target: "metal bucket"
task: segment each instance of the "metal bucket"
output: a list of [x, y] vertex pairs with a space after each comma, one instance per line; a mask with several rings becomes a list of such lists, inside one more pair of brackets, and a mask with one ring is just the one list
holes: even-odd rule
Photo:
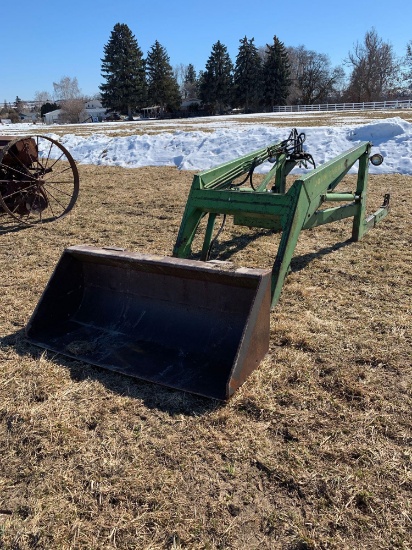
[[145, 380], [197, 394], [222, 400], [228, 399], [258, 365], [268, 350], [271, 274], [270, 270], [238, 268], [222, 263], [204, 262], [126, 252], [119, 250], [80, 246], [66, 248], [26, 328], [28, 341], [45, 348], [108, 369]]

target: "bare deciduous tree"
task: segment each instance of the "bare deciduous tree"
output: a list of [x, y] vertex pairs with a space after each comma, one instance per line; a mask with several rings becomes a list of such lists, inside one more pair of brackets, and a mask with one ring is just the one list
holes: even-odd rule
[[292, 103], [312, 104], [326, 101], [332, 97], [336, 97], [338, 88], [339, 88], [344, 77], [344, 70], [340, 67], [332, 68], [329, 57], [327, 55], [308, 50], [302, 45], [295, 48], [293, 47], [288, 48], [289, 59], [291, 68], [291, 76], [292, 84], [289, 97], [289, 101]]
[[185, 78], [187, 71], [187, 65], [186, 65], [182, 63], [179, 64], [174, 66], [173, 69], [173, 74], [178, 84], [180, 89], [182, 90]]
[[71, 98], [73, 99], [68, 99], [61, 102], [61, 109], [60, 118], [61, 122], [66, 123], [74, 123], [85, 122], [88, 116], [85, 110], [85, 103], [83, 98]]
[[53, 82], [54, 94], [57, 102], [59, 102], [61, 110], [60, 118], [62, 122], [69, 123], [74, 123], [83, 122], [87, 116], [84, 107], [85, 100], [81, 93], [76, 76], [73, 78], [67, 76], [63, 76], [59, 82]]
[[52, 96], [49, 92], [45, 91], [36, 91], [34, 95], [34, 99], [37, 104], [40, 105], [47, 103], [52, 101]]
[[79, 98], [81, 97], [81, 92], [79, 87], [77, 77], [72, 78], [67, 76], [63, 76], [59, 82], [53, 82], [54, 94], [56, 101], [63, 101], [68, 99]]
[[373, 28], [366, 33], [362, 43], [356, 43], [353, 51], [349, 53], [346, 63], [352, 68], [347, 94], [349, 99], [358, 102], [364, 102], [378, 101], [390, 97], [392, 89], [395, 87], [399, 78], [400, 66], [399, 61], [394, 54], [392, 45], [388, 42], [384, 42], [378, 35], [375, 29]]

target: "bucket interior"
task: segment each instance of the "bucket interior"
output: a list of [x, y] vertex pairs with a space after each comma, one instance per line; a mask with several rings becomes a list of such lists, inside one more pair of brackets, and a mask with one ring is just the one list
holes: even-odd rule
[[244, 379], [258, 364], [268, 349], [269, 332], [270, 276], [261, 270], [224, 270], [199, 262], [80, 247], [65, 251], [27, 327], [27, 335], [30, 340], [43, 347], [93, 364], [152, 382], [219, 399], [227, 399]]

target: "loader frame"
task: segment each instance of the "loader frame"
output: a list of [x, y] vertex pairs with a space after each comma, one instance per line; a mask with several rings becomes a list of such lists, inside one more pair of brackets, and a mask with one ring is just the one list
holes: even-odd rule
[[[274, 233], [282, 233], [279, 246], [272, 270], [271, 295], [271, 308], [275, 306], [279, 299], [281, 292], [301, 230], [307, 229], [347, 218], [353, 218], [352, 231], [352, 241], [358, 241], [373, 227], [389, 213], [389, 195], [385, 195], [382, 206], [373, 214], [366, 218], [366, 205], [368, 185], [368, 168], [372, 143], [362, 142], [351, 149], [296, 179], [286, 192], [286, 177], [296, 165], [306, 165], [312, 157], [301, 150], [289, 152], [280, 144], [265, 147], [239, 158], [194, 176], [180, 228], [172, 255], [179, 258], [189, 258], [192, 253], [192, 244], [202, 218], [208, 215], [201, 254], [201, 260], [207, 260], [211, 245], [216, 218], [219, 214], [233, 216], [234, 224], [256, 228], [272, 229]], [[254, 168], [268, 160], [274, 164], [257, 187], [236, 184], [236, 180], [247, 174], [251, 184]], [[354, 192], [336, 192], [335, 189], [349, 171], [358, 162], [357, 184]], [[335, 202], [344, 203], [338, 206], [327, 205]]]
[[[189, 194], [173, 253], [174, 258], [135, 253], [117, 249], [76, 246], [65, 250], [26, 328], [28, 341], [47, 349], [117, 372], [166, 386], [221, 400], [227, 400], [257, 367], [269, 349], [270, 331], [270, 310], [278, 301], [301, 230], [352, 217], [352, 238], [357, 241], [389, 212], [388, 194], [381, 208], [370, 217], [365, 216], [369, 160], [377, 165], [382, 157], [370, 154], [371, 144], [365, 141], [316, 169], [310, 154], [303, 150], [304, 134], [294, 131], [282, 142], [259, 150], [195, 176]], [[216, 219], [219, 214], [232, 216], [235, 224], [281, 232], [280, 243], [272, 270], [242, 267], [235, 268], [231, 262], [207, 261], [217, 236], [213, 236]], [[357, 161], [358, 176], [355, 192], [337, 192], [336, 188]], [[190, 258], [193, 241], [201, 221], [207, 215], [200, 261]], [[314, 169], [295, 180], [287, 191], [286, 177], [296, 165], [312, 165]], [[253, 183], [254, 169], [265, 161], [273, 162], [272, 166], [259, 185]]]

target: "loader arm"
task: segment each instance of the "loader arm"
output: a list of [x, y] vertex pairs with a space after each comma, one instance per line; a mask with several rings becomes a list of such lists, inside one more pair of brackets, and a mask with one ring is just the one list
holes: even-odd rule
[[[202, 259], [206, 259], [205, 252], [210, 248], [216, 215], [232, 215], [235, 224], [249, 227], [271, 229], [282, 234], [272, 270], [272, 308], [278, 302], [300, 232], [306, 229], [352, 217], [352, 240], [359, 240], [372, 227], [385, 217], [389, 210], [389, 197], [385, 201], [381, 208], [366, 220], [365, 215], [367, 192], [369, 158], [371, 147], [371, 142], [363, 142], [295, 180], [286, 192], [286, 177], [303, 157], [285, 153], [281, 143], [262, 149], [213, 169], [200, 173], [194, 177], [173, 252], [174, 257], [189, 258], [192, 253], [192, 245], [202, 217], [209, 216], [202, 247]], [[246, 176], [252, 168], [269, 159], [274, 160], [274, 164], [261, 184], [255, 188], [233, 186], [234, 174], [238, 177]], [[336, 187], [358, 161], [357, 185], [354, 192], [335, 193]], [[323, 209], [323, 203], [341, 203], [341, 205]], [[273, 187], [269, 187], [271, 181], [275, 181]]]

